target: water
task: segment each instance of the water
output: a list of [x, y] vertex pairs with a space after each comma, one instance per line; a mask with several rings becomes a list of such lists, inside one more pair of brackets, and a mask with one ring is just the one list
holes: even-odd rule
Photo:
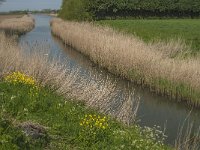
[[[35, 15], [36, 25], [35, 29], [20, 38], [20, 44], [27, 43], [31, 46], [34, 46], [35, 43], [41, 44], [39, 42], [46, 43], [50, 49], [50, 55], [53, 56], [57, 55], [61, 55], [60, 59], [67, 59], [70, 63], [71, 68], [80, 68], [82, 74], [86, 74], [90, 72], [94, 75], [98, 75], [99, 78], [103, 79], [107, 79], [107, 76], [113, 82], [117, 81], [117, 88], [121, 93], [125, 93], [135, 90], [136, 95], [140, 95], [141, 99], [141, 102], [138, 113], [138, 118], [141, 120], [137, 123], [142, 126], [146, 126], [153, 127], [154, 125], [161, 126], [162, 129], [166, 127], [166, 134], [168, 137], [166, 143], [170, 144], [174, 144], [174, 142], [177, 136], [178, 128], [181, 126], [191, 110], [191, 108], [189, 108], [183, 104], [172, 101], [165, 97], [159, 96], [155, 94], [149, 92], [148, 89], [144, 89], [138, 86], [137, 86], [130, 82], [119, 78], [94, 65], [88, 58], [84, 56], [75, 50], [71, 48], [66, 46], [58, 39], [52, 36], [49, 24], [49, 21], [53, 18], [46, 15]], [[193, 110], [188, 118], [192, 122], [194, 122], [195, 128], [199, 127], [200, 123], [200, 112], [197, 110]], [[120, 103], [120, 99], [116, 99], [116, 107]]]
[[60, 8], [61, 6], [62, 0], [0, 0], [0, 12], [6, 12], [20, 10], [33, 10], [31, 11], [35, 10], [50, 9], [54, 9], [56, 10]]

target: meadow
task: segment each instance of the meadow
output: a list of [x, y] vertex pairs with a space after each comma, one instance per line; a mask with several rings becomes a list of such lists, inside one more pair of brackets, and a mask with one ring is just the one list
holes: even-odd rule
[[152, 19], [135, 19], [131, 20], [105, 20], [97, 21], [96, 23], [101, 25], [105, 25], [113, 28], [119, 31], [120, 31], [124, 32], [128, 34], [132, 34], [142, 39], [143, 41], [148, 42], [152, 42], [152, 41], [156, 42], [161, 40], [162, 41], [166, 41], [166, 42], [172, 39], [175, 40], [180, 39], [185, 42], [188, 46], [191, 46], [191, 53], [195, 54], [199, 52], [200, 48], [200, 33], [199, 29], [200, 25], [200, 20], [198, 19], [158, 19], [160, 20]]

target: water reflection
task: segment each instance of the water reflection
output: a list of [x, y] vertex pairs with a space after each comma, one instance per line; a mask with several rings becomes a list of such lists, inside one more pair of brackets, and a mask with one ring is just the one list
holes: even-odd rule
[[[137, 114], [140, 121], [138, 122], [141, 126], [145, 126], [154, 127], [155, 125], [160, 126], [164, 130], [166, 127], [166, 133], [168, 136], [167, 143], [173, 143], [177, 136], [178, 130], [183, 123], [188, 114], [192, 109], [187, 107], [183, 104], [172, 101], [165, 97], [159, 96], [149, 92], [148, 89], [142, 88], [130, 82], [115, 76], [107, 72], [106, 70], [95, 67], [93, 63], [89, 61], [87, 57], [84, 56], [80, 53], [73, 49], [69, 47], [64, 45], [59, 39], [54, 38], [56, 43], [60, 45], [61, 49], [63, 49], [66, 54], [63, 56], [68, 56], [66, 57], [71, 58], [67, 60], [73, 61], [74, 67], [76, 66], [82, 68], [86, 73], [90, 71], [93, 75], [97, 74], [99, 78], [96, 80], [100, 80], [109, 78], [109, 80], [116, 83], [119, 93], [118, 97], [115, 102], [112, 106], [113, 112], [115, 115], [115, 110], [117, 110], [125, 104], [119, 96], [125, 93], [134, 92], [136, 96], [139, 95], [141, 100], [139, 109]], [[198, 110], [193, 110], [189, 118], [190, 121], [193, 122], [196, 129], [199, 127], [200, 121], [200, 115]]]

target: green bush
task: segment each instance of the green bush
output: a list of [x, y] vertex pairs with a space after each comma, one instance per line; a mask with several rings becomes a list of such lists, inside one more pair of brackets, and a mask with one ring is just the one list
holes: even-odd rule
[[69, 20], [74, 20], [78, 21], [79, 20], [91, 20], [92, 18], [92, 17], [91, 13], [87, 11], [88, 7], [87, 9], [88, 5], [87, 0], [63, 0], [63, 2], [59, 15], [61, 18]]
[[82, 20], [101, 19], [121, 17], [135, 17], [139, 18], [154, 17], [191, 17], [191, 18], [200, 16], [200, 1], [198, 0], [150, 0], [152, 1], [146, 0], [63, 0], [62, 8], [61, 9], [60, 13], [60, 17], [70, 20]]

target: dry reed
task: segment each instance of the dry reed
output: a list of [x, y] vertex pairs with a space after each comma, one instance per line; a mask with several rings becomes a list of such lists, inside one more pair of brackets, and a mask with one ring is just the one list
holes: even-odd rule
[[[102, 112], [111, 115], [124, 122], [125, 123], [129, 123], [131, 115], [126, 116], [126, 114], [129, 114], [133, 112], [134, 118], [135, 119], [139, 103], [138, 102], [131, 105], [132, 109], [126, 110], [126, 108], [121, 107], [117, 110], [118, 114], [123, 115], [123, 121], [118, 115], [112, 114], [112, 108], [111, 104], [116, 103], [117, 92], [115, 88], [116, 85], [112, 83], [108, 80], [107, 81], [101, 80], [91, 81], [93, 80], [88, 80], [82, 75], [80, 75], [78, 70], [73, 70], [69, 69], [68, 65], [63, 65], [55, 59], [49, 59], [46, 54], [46, 50], [42, 49], [37, 49], [40, 47], [44, 48], [46, 46], [33, 46], [36, 48], [28, 51], [26, 46], [25, 52], [23, 49], [19, 48], [14, 38], [8, 38], [2, 33], [0, 33], [0, 78], [9, 73], [15, 71], [20, 71], [28, 75], [32, 76], [43, 86], [47, 86], [59, 94], [63, 95], [64, 97], [76, 100], [84, 101], [86, 105], [96, 108]], [[129, 97], [124, 96], [122, 99], [123, 102], [130, 101]], [[133, 101], [138, 101], [138, 97], [134, 97], [136, 98], [130, 99]]]
[[174, 99], [183, 100], [187, 100], [186, 102], [195, 106], [200, 106], [200, 73], [199, 60], [191, 59], [184, 60], [182, 59], [175, 59], [172, 57], [178, 53], [188, 48], [180, 41], [170, 41], [166, 43], [158, 42], [160, 43], [151, 43], [147, 44], [136, 37], [117, 32], [107, 27], [98, 26], [91, 23], [85, 23], [64, 21], [61, 19], [56, 18], [51, 21], [52, 33], [60, 38], [66, 44], [71, 46], [89, 57], [94, 62], [107, 69], [111, 72], [122, 76], [144, 86], [148, 86], [150, 90], [165, 95], [167, 95]]
[[194, 128], [194, 124], [189, 122], [191, 121], [188, 118], [190, 115], [192, 111], [188, 114], [188, 115], [184, 121], [182, 125], [179, 129], [178, 131], [177, 138], [175, 141], [175, 149], [178, 150], [199, 150], [200, 148], [200, 126], [196, 131]]
[[0, 30], [1, 30], [12, 33], [14, 32], [15, 33], [22, 34], [27, 32], [31, 30], [32, 29], [33, 29], [35, 22], [33, 18], [33, 17], [26, 15], [20, 18], [10, 18], [6, 19], [1, 22], [0, 23]]

